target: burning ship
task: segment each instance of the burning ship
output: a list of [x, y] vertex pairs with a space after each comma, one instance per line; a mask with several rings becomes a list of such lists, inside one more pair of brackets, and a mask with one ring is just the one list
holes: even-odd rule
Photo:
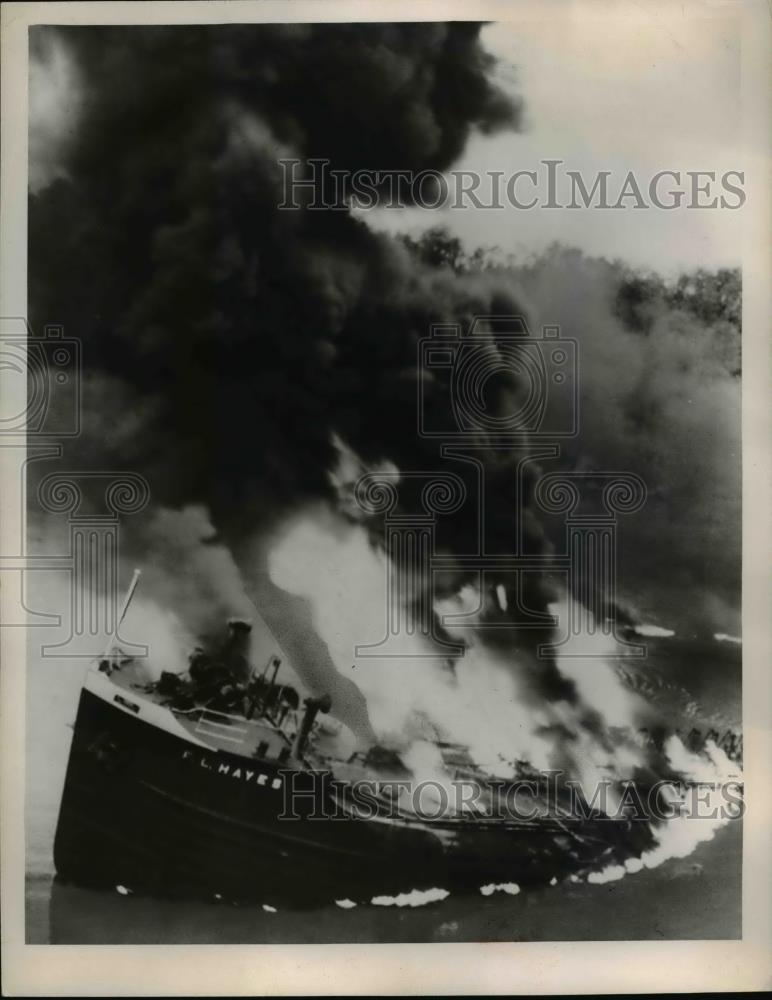
[[[251, 624], [234, 619], [219, 650], [194, 649], [185, 675], [166, 673], [150, 683], [140, 664], [127, 659], [113, 646], [88, 670], [80, 696], [55, 838], [54, 859], [59, 880], [91, 887], [127, 887], [134, 892], [306, 905], [313, 901], [435, 887], [473, 891], [487, 883], [532, 883], [623, 860], [644, 825], [594, 814], [577, 819], [559, 798], [529, 799], [531, 819], [489, 808], [516, 791], [485, 773], [462, 746], [437, 741], [446, 776], [475, 789], [474, 804], [430, 817], [398, 792], [412, 776], [397, 754], [379, 745], [338, 757], [323, 718], [332, 706], [328, 696], [302, 698], [293, 686], [280, 683], [281, 658], [273, 655], [259, 672], [251, 669], [246, 654]], [[136, 584], [136, 575], [123, 607], [122, 619]]]

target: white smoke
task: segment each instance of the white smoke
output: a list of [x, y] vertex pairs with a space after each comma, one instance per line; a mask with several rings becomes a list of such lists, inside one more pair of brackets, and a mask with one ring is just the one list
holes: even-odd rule
[[58, 178], [68, 176], [64, 164], [64, 153], [73, 136], [83, 99], [83, 89], [75, 63], [64, 45], [54, 37], [37, 34], [35, 46], [31, 46], [29, 71], [29, 186], [33, 194], [41, 190]]
[[[665, 750], [669, 762], [675, 771], [691, 782], [699, 783], [691, 788], [686, 805], [690, 814], [675, 817], [653, 830], [658, 845], [641, 856], [643, 867], [653, 868], [672, 858], [687, 857], [700, 843], [712, 840], [716, 833], [730, 822], [731, 817], [725, 808], [722, 787], [726, 782], [740, 780], [741, 771], [712, 740], [708, 740], [703, 751], [700, 755], [689, 752], [678, 737], [673, 735], [666, 741]], [[697, 795], [701, 796], [701, 808], [695, 800]]]
[[675, 636], [675, 631], [664, 627], [651, 624], [638, 624], [633, 627], [633, 631], [637, 634], [645, 637], [662, 638], [667, 638]]
[[[550, 743], [539, 732], [549, 721], [546, 714], [524, 708], [512, 673], [493, 653], [474, 643], [451, 665], [432, 642], [417, 630], [400, 634], [400, 643], [407, 656], [356, 656], [356, 647], [378, 642], [385, 637], [388, 590], [389, 558], [371, 544], [366, 529], [328, 514], [316, 513], [297, 519], [275, 545], [269, 558], [269, 574], [276, 585], [311, 602], [315, 630], [327, 645], [337, 670], [353, 679], [366, 697], [371, 724], [380, 743], [406, 749], [415, 741], [438, 736], [467, 745], [476, 761], [491, 773], [512, 776], [514, 759], [527, 760], [536, 767], [548, 767]], [[399, 611], [409, 616], [409, 608]]]
[[[489, 774], [512, 777], [521, 761], [543, 771], [558, 766], [579, 782], [590, 802], [600, 784], [608, 790], [604, 809], [614, 815], [622, 802], [623, 783], [648, 764], [648, 751], [641, 745], [638, 730], [649, 706], [623, 684], [613, 665], [621, 650], [617, 640], [596, 628], [587, 613], [568, 597], [549, 607], [562, 624], [583, 614], [586, 627], [565, 638], [554, 661], [559, 672], [576, 686], [576, 702], [542, 700], [538, 705], [515, 653], [489, 649], [468, 629], [449, 627], [450, 634], [466, 642], [465, 652], [451, 661], [441, 656], [430, 638], [409, 627], [399, 636], [405, 657], [358, 656], [356, 648], [376, 644], [385, 637], [389, 590], [390, 557], [371, 542], [365, 526], [318, 508], [297, 516], [277, 539], [268, 559], [269, 572], [275, 585], [310, 602], [315, 631], [327, 645], [336, 669], [354, 680], [364, 694], [377, 741], [398, 749], [417, 780], [447, 788], [449, 777], [435, 740], [442, 739], [465, 745], [476, 762]], [[711, 838], [729, 819], [696, 819], [679, 816], [651, 828], [657, 844], [640, 856], [589, 874], [588, 881], [601, 884], [690, 853], [700, 843]], [[702, 755], [691, 754], [675, 735], [663, 747], [667, 766], [684, 780], [717, 782], [738, 770], [720, 749], [710, 743]], [[468, 585], [458, 595], [435, 602], [435, 609], [447, 624], [456, 614], [473, 623], [480, 604], [480, 594]], [[401, 622], [410, 621], [407, 608], [399, 608]], [[431, 813], [431, 803], [421, 803]]]
[[675, 809], [682, 806], [682, 813], [651, 828], [657, 844], [637, 858], [627, 859], [624, 866], [612, 865], [588, 875], [587, 882], [602, 884], [642, 870], [655, 868], [672, 859], [679, 859], [689, 856], [699, 844], [712, 840], [718, 831], [731, 822], [732, 814], [726, 807], [723, 788], [726, 782], [739, 782], [743, 776], [740, 770], [713, 741], [708, 741], [703, 751], [698, 755], [687, 750], [679, 738], [673, 734], [665, 743], [665, 753], [669, 764], [683, 779], [693, 783], [684, 794], [672, 789], [670, 805]]
[[[337, 670], [352, 678], [366, 697], [370, 720], [379, 742], [404, 750], [436, 737], [468, 746], [474, 760], [489, 773], [511, 778], [519, 760], [544, 771], [569, 757], [574, 773], [588, 788], [603, 778], [626, 778], [640, 761], [641, 751], [632, 738], [636, 697], [627, 692], [603, 656], [613, 654], [615, 644], [582, 648], [583, 658], [575, 658], [583, 637], [572, 638], [557, 666], [575, 682], [584, 702], [577, 708], [564, 702], [535, 705], [525, 697], [526, 674], [519, 670], [515, 655], [487, 648], [467, 629], [453, 631], [467, 642], [463, 654], [450, 663], [429, 638], [408, 626], [400, 635], [401, 657], [357, 655], [356, 648], [378, 643], [385, 636], [390, 565], [388, 556], [372, 544], [365, 527], [316, 510], [296, 519], [277, 541], [269, 557], [269, 572], [276, 586], [310, 601], [315, 629], [327, 645]], [[586, 707], [600, 713], [609, 726], [628, 727], [630, 739], [608, 750], [582, 722]], [[469, 587], [462, 594], [436, 602], [437, 611], [447, 617], [479, 606], [479, 596]], [[435, 771], [422, 757], [415, 762], [421, 771]], [[410, 623], [410, 608], [399, 608], [400, 620]]]

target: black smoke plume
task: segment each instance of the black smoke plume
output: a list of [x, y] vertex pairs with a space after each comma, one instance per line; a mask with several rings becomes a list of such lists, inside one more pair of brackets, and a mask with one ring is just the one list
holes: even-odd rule
[[[561, 262], [514, 275], [501, 268], [458, 269], [422, 258], [403, 242], [375, 233], [348, 212], [282, 211], [280, 157], [323, 158], [337, 170], [443, 170], [460, 155], [472, 130], [518, 128], [521, 107], [492, 83], [493, 62], [479, 43], [480, 25], [420, 23], [180, 27], [72, 27], [31, 29], [32, 62], [65, 65], [72, 105], [54, 144], [34, 137], [40, 159], [29, 209], [29, 306], [33, 329], [56, 322], [84, 342], [84, 431], [76, 446], [79, 468], [130, 468], [146, 475], [156, 505], [173, 508], [202, 504], [243, 570], [247, 545], [312, 500], [335, 499], [328, 475], [337, 462], [336, 434], [367, 463], [391, 462], [404, 471], [442, 468], [436, 447], [416, 434], [417, 345], [432, 323], [454, 322], [466, 327], [476, 314], [525, 314], [528, 298], [534, 322], [560, 322], [614, 359], [622, 351], [609, 294], [598, 295], [596, 274], [575, 266], [564, 283]], [[486, 513], [489, 551], [510, 551], [513, 509], [526, 525], [529, 552], [549, 545], [528, 496], [515, 497], [514, 457], [492, 449], [483, 452], [493, 504]], [[612, 401], [603, 402], [603, 362], [590, 386], [600, 405], [589, 459], [595, 467], [629, 468], [631, 434], [606, 435], [617, 414]], [[646, 342], [635, 349], [637, 381], [624, 398], [630, 427], [646, 426], [651, 397]], [[477, 520], [465, 509], [438, 522], [439, 544], [448, 552], [472, 551]], [[571, 698], [570, 685], [542, 662], [537, 681], [550, 696]], [[525, 605], [542, 611], [552, 594], [544, 578], [530, 573]], [[313, 663], [320, 655], [311, 640], [295, 632], [283, 637], [301, 662]], [[472, 467], [448, 462], [473, 497], [477, 484]], [[419, 496], [407, 484], [400, 495], [405, 510], [419, 509]], [[670, 398], [679, 391], [675, 368], [668, 373]], [[342, 682], [337, 702], [357, 700]], [[500, 385], [501, 406], [518, 386]], [[446, 387], [438, 384], [435, 405], [444, 405]], [[701, 565], [693, 535], [691, 567]]]
[[[461, 281], [449, 270], [419, 265], [404, 244], [374, 233], [346, 212], [280, 211], [280, 155], [327, 158], [332, 169], [410, 170], [445, 169], [460, 154], [471, 130], [517, 127], [520, 109], [490, 81], [491, 60], [479, 45], [479, 24], [272, 25], [225, 27], [35, 29], [31, 43], [40, 59], [63, 45], [76, 67], [78, 106], [71, 136], [59, 144], [55, 179], [30, 197], [29, 312], [34, 328], [54, 320], [83, 341], [86, 360], [85, 428], [77, 456], [84, 467], [120, 463], [146, 474], [156, 503], [173, 507], [203, 502], [237, 558], [241, 544], [313, 498], [330, 496], [329, 473], [337, 459], [332, 436], [337, 433], [368, 463], [388, 459], [402, 470], [438, 468], [438, 454], [416, 435], [417, 346], [433, 322], [454, 320], [466, 326], [475, 314], [523, 312], [503, 282], [480, 275]], [[468, 515], [442, 519], [440, 543], [451, 550], [469, 547], [475, 528]], [[507, 526], [515, 498], [510, 462], [491, 452], [490, 457]], [[470, 493], [475, 494], [474, 472], [460, 468]], [[419, 497], [403, 490], [402, 503], [409, 511]], [[536, 579], [530, 603], [545, 603]], [[542, 545], [534, 522], [533, 546]]]
[[516, 125], [519, 111], [489, 81], [490, 60], [479, 46], [477, 24], [415, 25], [280, 25], [221, 27], [37, 29], [32, 38], [38, 49], [62, 41], [75, 61], [83, 100], [59, 179], [32, 196], [30, 207], [30, 310], [33, 327], [56, 321], [83, 339], [88, 371], [100, 373], [87, 387], [95, 414], [110, 427], [112, 399], [119, 432], [122, 415], [145, 415], [144, 433], [123, 436], [126, 457], [149, 475], [158, 502], [204, 501], [220, 523], [250, 523], [281, 505], [324, 493], [334, 456], [330, 434], [335, 429], [367, 457], [388, 455], [402, 467], [414, 447], [416, 343], [432, 321], [515, 305], [484, 282], [460, 284], [438, 272], [419, 270], [402, 247], [341, 212], [278, 212], [281, 153], [330, 159], [333, 169], [442, 169], [459, 156], [470, 130]]

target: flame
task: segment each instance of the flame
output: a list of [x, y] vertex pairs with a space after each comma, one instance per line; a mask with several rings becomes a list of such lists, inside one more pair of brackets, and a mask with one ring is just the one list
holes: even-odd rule
[[520, 891], [519, 885], [509, 882], [511, 883], [491, 883], [480, 887], [480, 893], [485, 896], [489, 896], [496, 892], [503, 892], [509, 895], [517, 895]]
[[633, 631], [637, 634], [645, 637], [660, 638], [667, 638], [675, 636], [675, 631], [664, 627], [653, 624], [638, 624], [633, 627]]
[[[731, 821], [731, 816], [721, 807], [725, 804], [720, 790], [722, 783], [730, 780], [739, 781], [742, 777], [742, 772], [713, 741], [708, 741], [701, 755], [689, 752], [678, 737], [673, 734], [665, 743], [665, 753], [673, 770], [689, 781], [700, 783], [700, 793], [707, 816], [677, 816], [652, 827], [657, 846], [641, 853], [640, 858], [628, 858], [624, 866], [614, 865], [588, 875], [587, 882], [598, 884], [618, 880], [626, 874], [658, 867], [668, 860], [685, 858], [691, 854], [699, 844], [712, 840], [716, 833]], [[673, 794], [673, 804], [685, 799]], [[696, 793], [696, 785], [691, 791]]]
[[380, 895], [372, 898], [371, 903], [377, 906], [392, 906], [403, 907], [408, 906], [413, 908], [435, 902], [441, 902], [449, 896], [449, 892], [441, 888], [434, 888], [426, 890], [413, 890], [408, 893], [402, 893], [395, 896]]
[[[642, 751], [633, 740], [636, 697], [625, 690], [605, 656], [615, 653], [614, 640], [590, 646], [585, 636], [572, 637], [557, 662], [562, 674], [574, 681], [584, 701], [577, 707], [564, 702], [535, 704], [515, 655], [487, 648], [470, 629], [457, 630], [467, 644], [463, 654], [450, 664], [428, 637], [408, 628], [400, 637], [404, 657], [356, 656], [356, 648], [376, 643], [385, 636], [390, 557], [372, 544], [365, 526], [314, 511], [297, 518], [278, 540], [269, 557], [269, 574], [276, 585], [311, 602], [314, 627], [328, 647], [336, 669], [355, 680], [367, 700], [371, 723], [379, 741], [406, 750], [434, 735], [466, 745], [479, 765], [492, 774], [510, 777], [518, 759], [544, 771], [570, 757], [574, 774], [589, 785], [603, 777], [626, 778], [641, 761]], [[589, 708], [602, 715], [609, 726], [626, 727], [630, 738], [609, 750], [583, 723], [583, 715]], [[459, 595], [435, 602], [437, 613], [461, 612], [479, 606], [479, 596], [468, 586]], [[402, 608], [408, 622], [411, 609]]]
[[[616, 639], [595, 628], [589, 614], [583, 613], [588, 627], [564, 638], [554, 659], [558, 671], [575, 686], [576, 700], [550, 701], [534, 692], [518, 652], [487, 648], [474, 628], [447, 628], [467, 646], [453, 661], [441, 656], [432, 639], [409, 627], [401, 637], [404, 657], [358, 657], [356, 648], [375, 644], [385, 636], [390, 563], [388, 555], [372, 543], [366, 525], [345, 520], [330, 511], [313, 510], [296, 517], [278, 538], [268, 557], [269, 574], [276, 585], [310, 603], [314, 628], [327, 645], [336, 668], [356, 682], [365, 697], [376, 740], [399, 750], [417, 780], [445, 787], [448, 779], [436, 738], [466, 745], [476, 763], [490, 775], [512, 777], [521, 761], [541, 770], [559, 767], [580, 783], [589, 800], [600, 782], [607, 786], [606, 811], [613, 816], [622, 801], [623, 783], [633, 779], [638, 769], [655, 766], [637, 733], [648, 709], [647, 703], [623, 684], [613, 664], [621, 649]], [[588, 881], [601, 884], [688, 854], [728, 822], [727, 818], [697, 819], [679, 816], [651, 827], [656, 844], [640, 855], [589, 874]], [[675, 735], [665, 742], [662, 764], [685, 780], [720, 782], [739, 769], [713, 743], [700, 755], [689, 752]], [[461, 614], [474, 625], [481, 594], [468, 584], [455, 595], [435, 601], [435, 611], [446, 622]], [[549, 607], [562, 624], [582, 610], [570, 596]]]
[[536, 767], [548, 767], [551, 743], [540, 732], [550, 721], [547, 714], [524, 707], [514, 676], [494, 654], [475, 643], [450, 667], [438, 648], [417, 630], [404, 632], [400, 640], [406, 657], [356, 657], [355, 647], [377, 642], [385, 636], [389, 558], [371, 544], [366, 528], [333, 517], [307, 514], [294, 522], [269, 555], [269, 573], [276, 586], [307, 599], [312, 606], [314, 628], [327, 645], [336, 668], [355, 681], [366, 698], [372, 726], [380, 743], [408, 750], [416, 741], [436, 735], [468, 746], [477, 763], [495, 773], [510, 777], [513, 759], [526, 759]]

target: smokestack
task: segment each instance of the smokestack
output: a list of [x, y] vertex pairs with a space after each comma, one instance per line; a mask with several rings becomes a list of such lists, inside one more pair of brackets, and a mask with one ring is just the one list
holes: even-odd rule
[[300, 757], [307, 743], [308, 737], [318, 712], [328, 713], [333, 705], [329, 693], [316, 698], [307, 698], [303, 701], [306, 706], [304, 716], [293, 746], [293, 753], [294, 757]]
[[228, 636], [223, 649], [223, 660], [233, 676], [243, 683], [248, 683], [252, 670], [248, 657], [251, 631], [252, 627], [250, 623], [242, 619], [232, 618], [228, 621]]
[[252, 627], [251, 623], [243, 619], [235, 618], [230, 618], [227, 623], [229, 632], [228, 640], [229, 648], [233, 651], [246, 656], [248, 649]]

